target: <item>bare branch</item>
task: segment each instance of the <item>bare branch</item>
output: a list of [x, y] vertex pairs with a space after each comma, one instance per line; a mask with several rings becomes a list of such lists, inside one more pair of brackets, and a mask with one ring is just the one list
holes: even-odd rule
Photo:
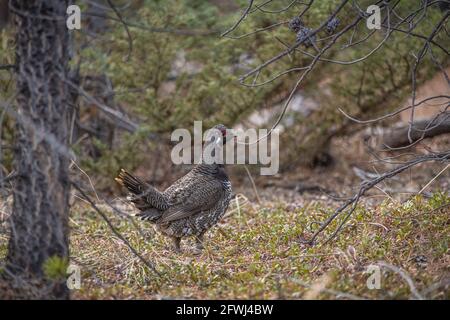
[[424, 298], [417, 290], [413, 280], [411, 278], [404, 270], [393, 265], [387, 263], [383, 261], [381, 261], [377, 263], [379, 266], [384, 267], [400, 275], [407, 283], [414, 297], [419, 300], [424, 300]]
[[235, 30], [239, 25], [247, 16], [252, 7], [254, 0], [249, 0], [249, 4], [241, 16], [232, 27], [227, 30], [220, 35], [223, 37]]
[[246, 73], [246, 74], [242, 75], [239, 80], [242, 82], [247, 78], [252, 75], [256, 73], [262, 69], [279, 60], [290, 53], [295, 49], [305, 42], [306, 39], [313, 36], [326, 26], [328, 22], [335, 17], [340, 10], [344, 7], [348, 0], [344, 0], [335, 10], [326, 21], [322, 22], [322, 24], [317, 28], [307, 35], [309, 36], [304, 39], [298, 41], [292, 46], [286, 50], [282, 52], [276, 56], [268, 60], [262, 64]]
[[125, 59], [125, 61], [129, 61], [131, 55], [132, 49], [132, 43], [133, 43], [130, 31], [129, 30], [128, 26], [123, 19], [121, 13], [120, 13], [112, 2], [111, 0], [107, 0], [107, 1], [109, 5], [115, 13], [120, 21], [123, 25], [126, 31], [128, 38], [128, 53]]
[[[344, 116], [353, 121], [360, 124], [367, 124], [377, 122], [394, 116], [406, 110], [411, 109], [413, 106], [414, 105], [410, 105], [403, 108], [397, 110], [393, 112], [382, 116], [377, 118], [366, 120], [360, 120], [347, 114], [347, 113], [340, 108], [338, 106], [338, 109]], [[450, 99], [450, 96], [446, 95], [435, 95], [437, 96], [428, 97], [422, 100], [416, 104], [414, 106], [419, 106], [420, 105], [428, 101], [440, 98], [445, 98]]]
[[13, 64], [7, 64], [3, 65], [0, 65], [0, 70], [7, 70], [14, 69], [15, 67], [15, 65]]
[[94, 202], [81, 188], [78, 184], [73, 181], [70, 181], [76, 190], [82, 195], [85, 200], [87, 200], [92, 207], [102, 218], [107, 224], [111, 230], [130, 250], [133, 254], [137, 257], [151, 270], [160, 277], [162, 277], [162, 275], [156, 268], [153, 263], [150, 262], [146, 259], [140, 254], [134, 248], [122, 235], [114, 226], [110, 221], [106, 215], [100, 210]]
[[409, 168], [413, 167], [421, 163], [433, 161], [436, 162], [446, 162], [450, 161], [450, 150], [442, 152], [425, 155], [414, 158], [395, 168], [380, 175], [374, 179], [363, 182], [358, 192], [341, 206], [321, 224], [317, 231], [315, 231], [310, 240], [303, 241], [306, 243], [313, 245], [319, 234], [332, 222], [341, 214], [348, 210], [340, 223], [333, 233], [324, 241], [324, 244], [330, 241], [339, 233], [343, 226], [355, 210], [360, 199], [368, 190], [385, 180], [393, 177]]

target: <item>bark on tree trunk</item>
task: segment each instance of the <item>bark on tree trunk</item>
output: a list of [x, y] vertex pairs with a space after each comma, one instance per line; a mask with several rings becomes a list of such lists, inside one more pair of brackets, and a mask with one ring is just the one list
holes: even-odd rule
[[62, 79], [68, 77], [70, 54], [70, 35], [65, 23], [68, 2], [61, 0], [11, 0], [11, 7], [17, 32], [16, 37], [16, 46], [17, 105], [18, 111], [15, 162], [14, 166], [18, 176], [14, 183], [14, 200], [12, 216], [10, 220], [11, 228], [6, 267], [6, 281], [14, 298], [37, 298], [64, 299], [69, 298], [65, 275], [69, 255], [68, 240], [68, 203], [70, 186], [68, 172], [69, 158], [65, 150], [68, 144], [69, 89]]
[[7, 25], [9, 19], [9, 15], [8, 0], [0, 0], [0, 30]]

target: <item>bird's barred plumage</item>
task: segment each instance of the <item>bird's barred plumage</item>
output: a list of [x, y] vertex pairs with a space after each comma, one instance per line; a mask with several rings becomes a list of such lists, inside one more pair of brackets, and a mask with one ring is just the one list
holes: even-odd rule
[[[157, 229], [162, 233], [173, 238], [178, 249], [179, 247], [179, 240], [184, 237], [195, 236], [200, 240], [206, 231], [218, 222], [228, 208], [232, 193], [231, 184], [222, 164], [208, 164], [202, 163], [197, 165], [188, 173], [162, 192], [122, 169], [115, 180], [122, 185], [130, 192], [129, 200], [140, 210], [137, 216], [156, 225]], [[219, 125], [214, 128], [223, 128]]]

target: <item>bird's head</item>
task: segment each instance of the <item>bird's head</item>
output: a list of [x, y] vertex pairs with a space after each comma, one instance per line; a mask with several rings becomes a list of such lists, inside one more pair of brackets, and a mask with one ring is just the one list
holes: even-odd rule
[[228, 142], [236, 138], [231, 129], [228, 129], [225, 125], [221, 124], [217, 124], [208, 131], [207, 136], [206, 142], [207, 144], [212, 143], [214, 143], [218, 145], [224, 145]]

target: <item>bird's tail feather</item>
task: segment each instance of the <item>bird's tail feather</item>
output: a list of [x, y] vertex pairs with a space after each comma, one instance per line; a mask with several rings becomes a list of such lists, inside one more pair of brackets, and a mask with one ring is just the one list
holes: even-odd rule
[[166, 198], [157, 190], [147, 183], [132, 175], [122, 168], [120, 172], [115, 179], [118, 183], [127, 188], [127, 189], [132, 195], [127, 199], [134, 203], [139, 210], [144, 211], [154, 208], [158, 210], [165, 210], [168, 206]]
[[162, 212], [154, 208], [147, 210], [139, 212], [140, 213], [138, 213], [134, 215], [142, 220], [152, 222], [154, 223], [158, 221], [162, 215]]
[[143, 193], [145, 189], [146, 185], [146, 183], [142, 181], [138, 178], [132, 175], [122, 168], [120, 172], [118, 175], [115, 179], [118, 183], [125, 187], [132, 193], [136, 195], [139, 195]]

